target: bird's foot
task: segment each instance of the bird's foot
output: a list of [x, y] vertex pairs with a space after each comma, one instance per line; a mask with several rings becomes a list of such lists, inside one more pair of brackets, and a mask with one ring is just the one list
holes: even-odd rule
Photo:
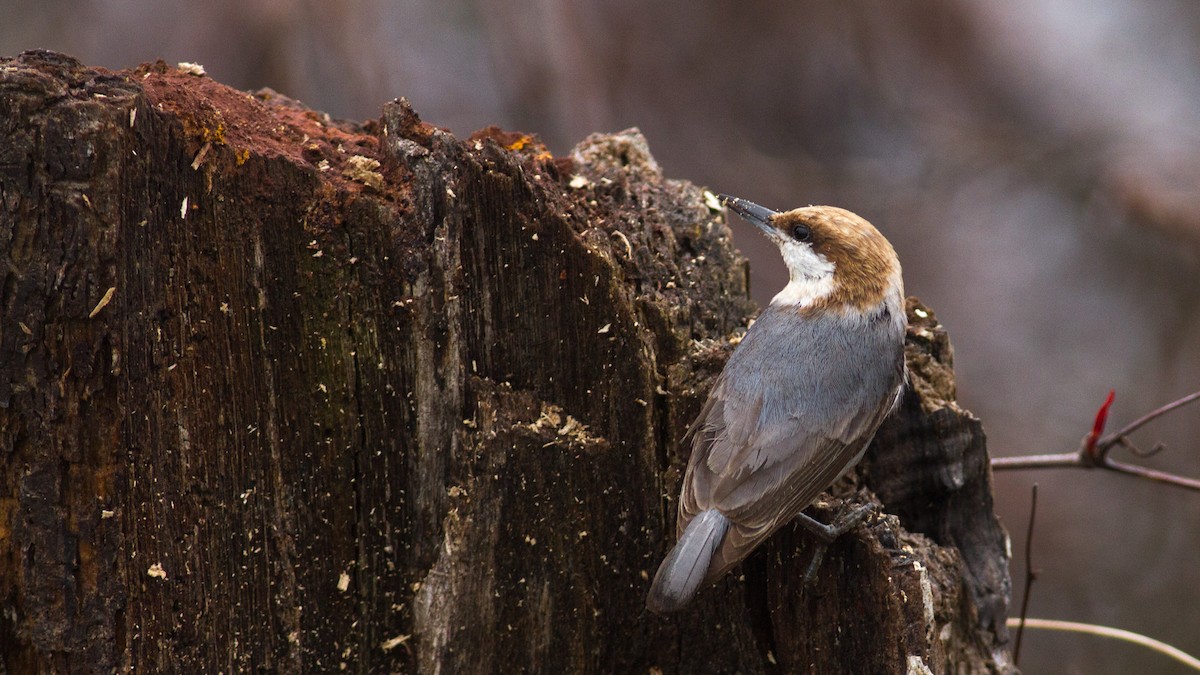
[[873, 503], [858, 504], [842, 503], [830, 524], [824, 524], [802, 512], [798, 514], [797, 521], [815, 537], [812, 555], [803, 580], [803, 586], [808, 587], [815, 578], [829, 545], [844, 534], [856, 528], [877, 506]]

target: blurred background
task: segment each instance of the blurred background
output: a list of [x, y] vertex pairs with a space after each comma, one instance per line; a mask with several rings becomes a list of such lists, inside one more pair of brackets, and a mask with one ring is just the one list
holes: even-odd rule
[[[40, 47], [64, 51], [90, 64], [120, 69], [156, 59], [199, 62], [219, 81], [247, 90], [267, 86], [340, 118], [373, 119], [388, 99], [405, 95], [424, 119], [463, 136], [489, 124], [538, 134], [559, 155], [591, 132], [640, 126], [666, 173], [781, 209], [822, 202], [863, 214], [891, 238], [905, 266], [908, 290], [934, 308], [955, 342], [961, 402], [984, 420], [994, 455], [1072, 451], [1110, 388], [1117, 392], [1109, 430], [1200, 387], [1200, 4], [1189, 0], [1012, 0], [990, 3], [950, 0], [862, 3], [590, 0], [216, 0], [209, 2], [130, 0], [4, 0], [0, 56]], [[1033, 563], [1040, 571], [1029, 615], [1100, 623], [1140, 632], [1200, 655], [1200, 494], [1095, 472], [1061, 470], [996, 474], [997, 509], [1014, 538], [1014, 592], [1020, 598], [1030, 485], [1041, 484]], [[1020, 663], [1028, 673], [1186, 672], [1147, 652], [1092, 638], [1030, 632]], [[1147, 464], [1200, 476], [1200, 405], [1174, 414], [1137, 435], [1145, 448], [1162, 439], [1169, 448]], [[786, 281], [779, 255], [751, 229], [733, 222], [738, 245], [753, 260], [755, 299], [765, 303]]]

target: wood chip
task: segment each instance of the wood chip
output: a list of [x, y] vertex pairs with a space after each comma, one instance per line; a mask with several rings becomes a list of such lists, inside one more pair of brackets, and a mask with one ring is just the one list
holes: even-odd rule
[[116, 287], [115, 286], [108, 289], [95, 307], [91, 311], [88, 316], [89, 319], [93, 318], [105, 307], [110, 303], [116, 291]]

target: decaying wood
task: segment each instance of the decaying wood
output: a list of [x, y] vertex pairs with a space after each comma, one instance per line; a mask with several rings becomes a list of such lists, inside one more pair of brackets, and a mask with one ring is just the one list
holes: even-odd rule
[[249, 95], [160, 63], [121, 73], [88, 68], [61, 54], [34, 51], [0, 64], [0, 551], [0, 659], [9, 672], [177, 671], [535, 672], [846, 672], [1006, 672], [1009, 584], [1003, 534], [992, 512], [986, 450], [979, 422], [954, 405], [948, 340], [927, 309], [911, 302], [909, 360], [915, 383], [900, 413], [884, 427], [862, 471], [838, 486], [837, 495], [865, 486], [882, 498], [884, 511], [831, 549], [811, 589], [798, 583], [810, 549], [802, 533], [786, 528], [736, 572], [675, 618], [657, 618], [642, 609], [650, 577], [670, 542], [683, 457], [677, 444], [751, 313], [745, 263], [732, 248], [722, 212], [690, 183], [665, 179], [637, 131], [588, 138], [568, 157], [554, 158], [531, 137], [488, 128], [464, 141], [425, 123], [401, 100], [365, 126], [333, 121], [270, 91]]

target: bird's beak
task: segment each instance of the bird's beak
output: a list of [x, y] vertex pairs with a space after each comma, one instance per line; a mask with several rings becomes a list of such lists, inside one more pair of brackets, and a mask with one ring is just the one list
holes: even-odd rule
[[717, 199], [735, 213], [760, 228], [772, 241], [777, 239], [781, 236], [771, 223], [771, 218], [779, 213], [749, 201], [723, 194], [718, 194]]

